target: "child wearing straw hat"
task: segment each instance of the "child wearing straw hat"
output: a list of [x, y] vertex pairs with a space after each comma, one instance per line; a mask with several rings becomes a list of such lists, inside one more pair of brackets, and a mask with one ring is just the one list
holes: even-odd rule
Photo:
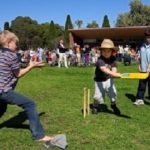
[[94, 79], [95, 83], [95, 86], [94, 101], [92, 112], [95, 114], [98, 112], [105, 111], [106, 107], [106, 105], [104, 105], [104, 102], [105, 92], [107, 92], [109, 97], [111, 101], [111, 107], [114, 113], [118, 115], [120, 115], [120, 110], [117, 108], [116, 103], [116, 90], [115, 86], [113, 82], [113, 77], [121, 77], [121, 74], [117, 72], [117, 66], [115, 61], [115, 57], [112, 55], [114, 51], [116, 51], [118, 50], [114, 45], [113, 41], [109, 39], [104, 39], [101, 44], [100, 51], [101, 49], [101, 55], [98, 59], [97, 63], [96, 64], [95, 75]]

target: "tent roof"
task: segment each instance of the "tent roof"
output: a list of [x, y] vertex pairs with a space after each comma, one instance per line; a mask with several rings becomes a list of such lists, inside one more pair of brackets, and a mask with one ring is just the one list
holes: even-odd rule
[[73, 30], [75, 29], [70, 29], [69, 32], [71, 32], [73, 35], [74, 36], [78, 38], [85, 39], [100, 39], [109, 38], [115, 40], [128, 40], [132, 39], [136, 40], [140, 40], [144, 38], [144, 34], [145, 30], [147, 27], [148, 26], [135, 26], [131, 27], [122, 27], [106, 28], [93, 28], [79, 29]]

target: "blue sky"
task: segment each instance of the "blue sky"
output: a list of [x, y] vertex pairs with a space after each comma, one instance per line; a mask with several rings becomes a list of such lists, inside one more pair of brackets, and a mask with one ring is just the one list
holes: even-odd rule
[[[94, 20], [101, 26], [102, 24], [104, 15], [107, 15], [109, 19], [111, 26], [113, 27], [118, 15], [122, 13], [129, 12], [130, 8], [129, 9], [129, 4], [131, 0], [1, 0], [0, 3], [1, 6], [0, 11], [0, 29], [3, 30], [3, 28], [4, 22], [8, 21], [11, 25], [11, 21], [15, 19], [18, 16], [28, 16], [39, 23], [42, 23], [49, 22], [52, 20], [56, 23], [63, 26], [65, 25], [66, 17], [68, 14], [72, 17], [71, 18], [73, 24], [78, 19], [82, 20], [83, 22], [83, 27], [84, 27], [88, 24], [86, 23], [90, 23]], [[150, 5], [150, 0], [141, 0], [142, 4]]]

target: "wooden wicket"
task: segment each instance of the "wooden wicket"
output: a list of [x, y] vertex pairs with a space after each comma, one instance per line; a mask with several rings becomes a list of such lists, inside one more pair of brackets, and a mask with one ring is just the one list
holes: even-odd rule
[[83, 100], [83, 117], [85, 118], [87, 114], [88, 116], [90, 113], [90, 106], [89, 108], [90, 102], [90, 89], [84, 88], [83, 91], [84, 95]]

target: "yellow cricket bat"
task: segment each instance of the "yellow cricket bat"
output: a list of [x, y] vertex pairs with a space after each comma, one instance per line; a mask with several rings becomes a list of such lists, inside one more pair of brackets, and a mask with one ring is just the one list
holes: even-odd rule
[[146, 79], [149, 75], [149, 73], [123, 73], [121, 77], [121, 79]]

